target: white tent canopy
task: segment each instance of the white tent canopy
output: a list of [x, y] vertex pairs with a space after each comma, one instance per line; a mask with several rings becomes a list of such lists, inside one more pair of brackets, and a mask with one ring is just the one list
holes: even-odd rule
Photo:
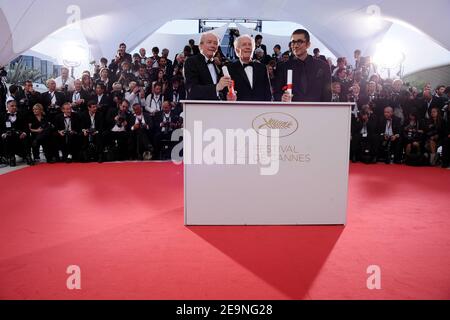
[[[450, 4], [449, 0], [435, 0], [425, 4], [416, 0], [378, 1], [375, 6], [373, 0], [345, 0], [341, 1], [327, 0], [318, 1], [276, 0], [241, 1], [235, 0], [220, 2], [201, 0], [184, 1], [178, 0], [167, 1], [130, 0], [61, 0], [57, 1], [43, 0], [0, 0], [0, 66], [5, 64], [34, 46], [54, 32], [78, 20], [92, 56], [95, 60], [102, 56], [111, 57], [116, 51], [118, 43], [125, 42], [131, 50], [135, 48], [168, 21], [179, 19], [230, 18], [287, 21], [297, 22], [304, 26], [336, 56], [352, 57], [354, 49], [359, 48], [365, 54], [370, 55], [374, 53], [376, 46], [390, 30], [394, 22], [412, 27], [424, 37], [441, 48], [448, 55], [450, 48], [450, 37], [448, 37]], [[422, 60], [433, 61], [433, 51]], [[421, 47], [422, 43], [413, 43], [417, 47]], [[427, 66], [421, 65], [416, 68], [421, 69]], [[450, 53], [446, 62], [450, 61]]]

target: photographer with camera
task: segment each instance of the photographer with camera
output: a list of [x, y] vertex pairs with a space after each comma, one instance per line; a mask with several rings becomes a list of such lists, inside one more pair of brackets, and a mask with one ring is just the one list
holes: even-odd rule
[[145, 95], [144, 88], [141, 87], [134, 81], [130, 83], [130, 88], [125, 94], [125, 98], [130, 104], [132, 107], [134, 104], [138, 104], [145, 108]]
[[162, 147], [162, 141], [170, 141], [174, 130], [181, 128], [182, 124], [181, 120], [177, 114], [172, 111], [172, 104], [168, 101], [164, 101], [162, 106], [162, 110], [155, 115], [155, 133], [154, 137], [155, 155], [154, 159], [159, 159]]
[[394, 116], [392, 107], [388, 106], [384, 108], [384, 113], [383, 118], [379, 122], [377, 127], [378, 143], [378, 154], [380, 158], [384, 159], [386, 164], [390, 164], [393, 157], [396, 164], [401, 163], [401, 128], [400, 119]]
[[104, 136], [104, 143], [108, 150], [108, 159], [122, 161], [128, 159], [128, 142], [129, 136], [128, 123], [130, 122], [131, 112], [129, 111], [130, 107], [128, 100], [124, 99], [120, 99], [118, 102], [117, 107], [109, 111], [106, 117], [103, 136]]
[[24, 86], [24, 98], [20, 99], [18, 107], [18, 111], [26, 116], [31, 116], [32, 114], [32, 109], [34, 105], [40, 102], [41, 98], [41, 97], [40, 93], [39, 93], [34, 90], [32, 81], [28, 80], [26, 80]]
[[56, 90], [56, 81], [50, 78], [47, 82], [48, 91], [41, 95], [41, 101], [44, 107], [44, 110], [48, 117], [51, 122], [54, 120], [57, 115], [61, 113], [60, 107], [66, 102], [66, 98], [64, 94]]
[[40, 147], [43, 147], [44, 154], [48, 163], [54, 163], [54, 159], [52, 158], [51, 145], [51, 140], [52, 126], [45, 115], [43, 106], [41, 104], [37, 104], [33, 106], [33, 114], [28, 122], [29, 129], [31, 137], [31, 144], [33, 153], [33, 157], [34, 161], [40, 160]]
[[67, 96], [69, 92], [73, 92], [75, 88], [74, 85], [74, 79], [69, 76], [69, 69], [65, 67], [61, 67], [61, 76], [57, 77], [55, 80], [56, 86], [56, 90], [62, 92]]
[[360, 161], [366, 163], [366, 164], [374, 162], [375, 158], [375, 128], [375, 122], [370, 120], [370, 115], [368, 111], [369, 106], [364, 106], [363, 110], [358, 114], [358, 119], [352, 127], [351, 156], [352, 162]]
[[112, 60], [109, 66], [109, 69], [112, 75], [115, 75], [122, 71], [122, 63], [126, 61], [130, 63], [131, 65], [132, 61], [132, 57], [131, 54], [127, 53], [126, 50], [127, 47], [125, 43], [120, 44], [120, 45], [116, 55]]
[[82, 114], [81, 117], [82, 143], [82, 160], [88, 162], [93, 159], [97, 159], [99, 163], [103, 162], [103, 129], [104, 117], [97, 109], [97, 105], [96, 101], [88, 101], [88, 111]]
[[133, 108], [133, 113], [130, 117], [128, 124], [128, 128], [130, 132], [129, 147], [129, 153], [132, 160], [138, 159], [139, 160], [151, 160], [152, 156], [152, 150], [153, 148], [150, 142], [152, 139], [153, 121], [151, 117], [147, 112], [143, 112], [143, 107], [139, 104], [134, 104], [132, 108]]
[[103, 82], [99, 81], [96, 85], [96, 95], [91, 99], [96, 101], [97, 105], [98, 111], [102, 112], [103, 116], [107, 114], [110, 108], [114, 108], [114, 104], [111, 98], [105, 93], [106, 91], [106, 87]]
[[56, 132], [55, 136], [56, 140], [56, 151], [62, 151], [62, 159], [60, 160], [70, 163], [78, 158], [80, 150], [80, 140], [81, 126], [79, 116], [75, 113], [72, 112], [71, 103], [64, 103], [62, 107], [62, 113], [57, 115], [54, 121], [54, 125]]
[[7, 112], [0, 120], [0, 135], [5, 155], [9, 161], [9, 165], [12, 167], [16, 167], [16, 161], [15, 156], [16, 154], [25, 159], [28, 165], [33, 165], [34, 161], [32, 160], [30, 152], [31, 150], [29, 142], [29, 132], [25, 118], [17, 112], [17, 102], [13, 99], [9, 99], [7, 102]]
[[430, 118], [426, 120], [425, 131], [426, 140], [425, 143], [425, 148], [429, 155], [429, 162], [432, 166], [436, 165], [436, 157], [437, 149], [441, 146], [446, 135], [446, 124], [442, 117], [440, 108], [435, 106], [431, 108], [430, 114]]
[[89, 94], [85, 91], [83, 89], [81, 80], [77, 79], [79, 80], [75, 80], [74, 85], [75, 89], [71, 96], [70, 101], [72, 106], [72, 110], [80, 114], [86, 112], [87, 112], [87, 103], [90, 98]]
[[416, 158], [420, 161], [422, 154], [422, 149], [424, 134], [424, 126], [423, 122], [418, 119], [417, 113], [414, 111], [408, 114], [408, 121], [404, 127], [402, 133], [402, 139], [404, 147], [405, 153], [405, 163], [413, 163]]
[[127, 62], [129, 61], [124, 61], [121, 65], [122, 69], [119, 73], [117, 82], [121, 83], [122, 85], [125, 89], [129, 88], [129, 84], [136, 81], [136, 78], [133, 73], [131, 67], [131, 63]]

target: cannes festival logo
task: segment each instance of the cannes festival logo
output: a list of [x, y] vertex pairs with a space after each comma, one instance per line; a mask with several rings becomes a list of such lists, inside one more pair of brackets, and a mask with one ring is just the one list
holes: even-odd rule
[[262, 135], [260, 130], [265, 129], [268, 131], [262, 131], [268, 133], [267, 137], [270, 137], [270, 131], [275, 129], [279, 130], [280, 138], [289, 136], [295, 133], [299, 128], [299, 124], [297, 120], [292, 116], [288, 114], [284, 113], [266, 113], [260, 115], [253, 120], [253, 128], [257, 133]]

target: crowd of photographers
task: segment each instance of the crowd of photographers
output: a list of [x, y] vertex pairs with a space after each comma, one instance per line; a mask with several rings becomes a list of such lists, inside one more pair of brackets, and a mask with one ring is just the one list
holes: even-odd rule
[[[172, 131], [183, 127], [183, 108], [180, 101], [186, 98], [183, 75], [184, 60], [201, 52], [192, 39], [172, 62], [169, 58], [169, 52], [166, 48], [160, 53], [156, 46], [149, 56], [144, 48], [132, 56], [127, 52], [125, 43], [120, 45], [116, 55], [110, 62], [105, 58], [101, 59], [93, 74], [86, 70], [77, 81], [70, 77], [68, 69], [63, 68], [59, 78], [47, 80], [48, 91], [41, 94], [33, 90], [33, 85], [29, 80], [22, 86], [11, 84], [5, 106], [0, 106], [0, 150], [2, 158], [11, 166], [15, 165], [15, 155], [19, 155], [30, 165], [41, 159], [41, 149], [47, 162], [146, 160], [170, 159], [170, 151], [174, 144], [171, 140]], [[322, 55], [318, 49], [314, 49], [314, 58], [328, 61], [332, 72], [332, 84], [331, 89], [333, 102], [355, 102], [352, 117], [351, 160], [372, 163], [381, 161], [419, 165], [434, 165], [449, 166], [449, 148], [450, 134], [448, 110], [450, 87], [440, 86], [432, 89], [429, 84], [419, 90], [404, 83], [399, 79], [381, 79], [369, 57], [362, 57], [359, 50], [355, 51], [355, 60], [350, 65], [345, 58], [338, 58], [336, 66]], [[266, 65], [269, 77], [272, 81], [278, 65], [293, 58], [290, 51], [282, 53], [279, 45], [274, 46], [272, 55], [268, 54], [261, 37], [257, 35], [254, 59]], [[213, 62], [220, 68], [230, 61], [219, 48]]]

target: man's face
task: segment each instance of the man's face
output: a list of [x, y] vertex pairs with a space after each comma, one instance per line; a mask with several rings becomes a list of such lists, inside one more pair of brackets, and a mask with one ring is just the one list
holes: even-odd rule
[[162, 90], [161, 86], [157, 85], [154, 87], [154, 94], [156, 95], [160, 95]]
[[162, 56], [164, 57], [168, 57], [169, 53], [169, 50], [168, 49], [164, 49], [162, 52]]
[[142, 111], [141, 106], [139, 105], [135, 105], [134, 107], [133, 105], [133, 110], [136, 115], [141, 115]]
[[236, 49], [236, 52], [239, 58], [244, 61], [249, 61], [253, 55], [254, 50], [252, 42], [249, 38], [245, 37], [240, 39], [238, 45]]
[[93, 105], [89, 106], [89, 112], [92, 112], [90, 113], [95, 114], [97, 110], [97, 105]]
[[62, 109], [63, 113], [66, 115], [70, 115], [71, 113], [71, 106], [67, 104], [63, 106]]
[[127, 52], [126, 51], [126, 46], [125, 45], [121, 45], [119, 48], [119, 50], [123, 53]]
[[54, 81], [50, 81], [48, 85], [48, 86], [49, 91], [53, 91], [52, 92], [56, 90], [56, 83]]
[[375, 93], [376, 89], [376, 84], [374, 83], [369, 83], [368, 86], [368, 92], [372, 94]]
[[400, 92], [402, 85], [403, 85], [401, 81], [395, 81], [393, 84], [393, 90], [398, 93], [399, 92]]
[[385, 108], [384, 111], [384, 117], [389, 120], [392, 119], [393, 112], [392, 108]]
[[201, 42], [199, 47], [201, 52], [209, 59], [212, 59], [216, 53], [218, 49], [218, 44], [219, 46], [218, 40], [216, 36], [212, 34], [208, 34], [203, 37], [203, 41]]
[[145, 57], [146, 53], [146, 50], [143, 48], [141, 48], [139, 52], [140, 52], [141, 57]]
[[10, 102], [7, 107], [8, 111], [8, 113], [13, 114], [15, 114], [17, 111], [17, 105], [15, 101], [11, 102]]
[[139, 75], [142, 77], [146, 76], [145, 75], [146, 69], [141, 67], [139, 70]]
[[294, 55], [299, 58], [305, 56], [310, 46], [310, 42], [307, 42], [307, 41], [304, 34], [296, 34], [291, 37], [291, 39], [292, 47]]
[[438, 87], [437, 93], [439, 97], [442, 97], [443, 96], [445, 91], [445, 87], [440, 87], [439, 89]]
[[82, 86], [82, 84], [80, 80], [76, 80], [74, 83], [75, 89], [76, 91], [80, 91]]
[[68, 69], [65, 69], [65, 68], [61, 70], [62, 79], [63, 78], [65, 79], [68, 78], [69, 73]]
[[332, 88], [333, 89], [333, 93], [338, 94], [342, 93], [341, 92], [341, 85], [339, 83], [335, 83]]
[[33, 89], [33, 84], [31, 83], [27, 83], [29, 82], [25, 83], [24, 90], [27, 92], [31, 92]]
[[162, 57], [163, 58], [160, 58], [159, 64], [161, 67], [165, 67], [167, 63], [167, 62], [166, 58]]
[[122, 112], [127, 111], [129, 106], [127, 102], [123, 101], [120, 106], [120, 109]]
[[283, 55], [282, 56], [282, 61], [285, 62], [289, 61], [289, 55], [287, 54]]
[[99, 85], [97, 85], [96, 88], [96, 94], [99, 96], [103, 95], [104, 92], [103, 88]]
[[170, 113], [171, 109], [171, 107], [170, 103], [166, 102], [163, 105], [162, 110], [163, 108], [163, 112], [167, 114]]
[[274, 53], [278, 55], [280, 51], [281, 50], [277, 47], [274, 47], [273, 49]]

